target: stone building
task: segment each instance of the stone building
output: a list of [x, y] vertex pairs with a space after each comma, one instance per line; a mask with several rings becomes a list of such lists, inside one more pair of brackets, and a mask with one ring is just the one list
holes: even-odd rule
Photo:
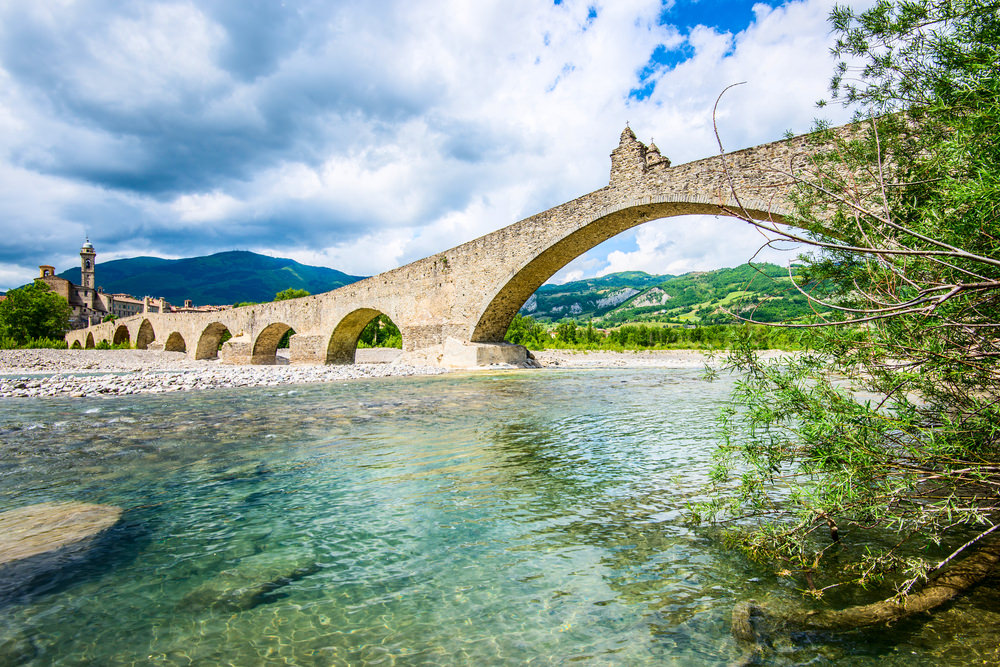
[[66, 299], [72, 309], [70, 324], [71, 328], [82, 328], [99, 323], [109, 314], [119, 318], [147, 312], [158, 313], [169, 313], [172, 307], [163, 299], [153, 299], [146, 297], [140, 300], [127, 294], [106, 294], [96, 286], [96, 252], [92, 243], [87, 239], [81, 248], [81, 284], [77, 285], [66, 279], [56, 275], [54, 267], [47, 265], [40, 265], [40, 274], [36, 281], [44, 282], [56, 293]]

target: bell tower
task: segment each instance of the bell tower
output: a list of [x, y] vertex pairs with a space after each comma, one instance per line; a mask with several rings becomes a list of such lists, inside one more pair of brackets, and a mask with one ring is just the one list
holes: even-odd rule
[[81, 260], [81, 287], [91, 289], [95, 289], [95, 263], [96, 253], [93, 246], [88, 238], [83, 245], [80, 252]]

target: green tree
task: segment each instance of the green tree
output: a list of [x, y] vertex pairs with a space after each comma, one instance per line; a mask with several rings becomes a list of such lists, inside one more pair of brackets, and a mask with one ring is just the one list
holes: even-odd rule
[[592, 321], [588, 320], [587, 325], [582, 334], [582, 342], [591, 346], [596, 346], [603, 342], [603, 336], [594, 327]]
[[304, 289], [292, 288], [291, 287], [276, 293], [274, 301], [280, 301], [310, 296], [310, 292]]
[[392, 348], [402, 348], [402, 340], [401, 333], [397, 326], [386, 315], [379, 315], [367, 324], [359, 336], [358, 347], [365, 348], [381, 347]]
[[506, 342], [522, 345], [533, 350], [543, 350], [551, 340], [545, 327], [529, 316], [525, 316], [517, 313], [508, 328], [505, 338]]
[[569, 344], [571, 345], [576, 343], [578, 330], [576, 323], [571, 320], [563, 320], [557, 324], [555, 329], [556, 335], [556, 340], [562, 343]]
[[46, 338], [55, 339], [62, 338], [69, 327], [69, 319], [73, 313], [67, 301], [56, 294], [44, 283], [36, 282], [7, 292], [6, 299], [0, 302], [0, 336], [11, 339], [21, 346], [31, 340]]
[[[749, 555], [799, 575], [804, 586], [818, 595], [836, 585], [893, 583], [900, 594], [912, 594], [933, 573], [979, 550], [1000, 552], [994, 536], [1000, 535], [1000, 255], [1000, 141], [1000, 3], [966, 0], [881, 1], [862, 14], [837, 6], [830, 17], [838, 40], [835, 52], [845, 59], [832, 81], [833, 94], [855, 108], [857, 124], [852, 134], [815, 133], [816, 146], [825, 146], [806, 171], [790, 175], [798, 181], [793, 222], [808, 232], [800, 233], [763, 223], [754, 223], [774, 237], [807, 242], [814, 248], [798, 284], [821, 286], [826, 296], [802, 289], [819, 315], [799, 328], [812, 331], [810, 352], [781, 366], [765, 364], [754, 355], [746, 333], [731, 362], [742, 374], [732, 406], [722, 417], [724, 437], [713, 479], [727, 495], [699, 509], [717, 517], [752, 516], [732, 534]], [[878, 610], [904, 609], [885, 602]]]

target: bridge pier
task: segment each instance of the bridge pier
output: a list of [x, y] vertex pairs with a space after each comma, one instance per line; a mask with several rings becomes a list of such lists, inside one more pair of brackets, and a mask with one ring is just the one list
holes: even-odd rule
[[322, 365], [326, 363], [327, 357], [327, 345], [328, 337], [323, 335], [307, 334], [297, 334], [290, 336], [290, 356], [289, 363], [295, 365]]
[[218, 358], [220, 363], [237, 365], [250, 364], [254, 363], [252, 352], [252, 344], [248, 336], [244, 334], [233, 338], [223, 343], [218, 352]]

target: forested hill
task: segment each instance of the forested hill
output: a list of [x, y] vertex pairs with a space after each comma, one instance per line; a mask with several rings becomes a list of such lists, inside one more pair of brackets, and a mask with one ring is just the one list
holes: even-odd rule
[[733, 321], [724, 309], [741, 313], [760, 321], [776, 321], [802, 316], [811, 312], [804, 297], [791, 284], [787, 269], [770, 264], [759, 264], [679, 275], [652, 275], [642, 272], [628, 272], [556, 285], [543, 285], [519, 311], [537, 320], [553, 322], [568, 319], [583, 323], [592, 320], [595, 325], [612, 327], [629, 322], [665, 322], [677, 324], [713, 324]]
[[[144, 296], [163, 297], [175, 305], [180, 305], [189, 298], [197, 305], [271, 301], [276, 293], [287, 288], [304, 289], [315, 295], [363, 279], [332, 269], [301, 264], [290, 259], [276, 258], [247, 251], [229, 251], [206, 256], [172, 260], [152, 257], [143, 257], [97, 262], [95, 283], [109, 293], [127, 293], [140, 298]], [[58, 274], [76, 284], [80, 284], [80, 271], [79, 267]]]

